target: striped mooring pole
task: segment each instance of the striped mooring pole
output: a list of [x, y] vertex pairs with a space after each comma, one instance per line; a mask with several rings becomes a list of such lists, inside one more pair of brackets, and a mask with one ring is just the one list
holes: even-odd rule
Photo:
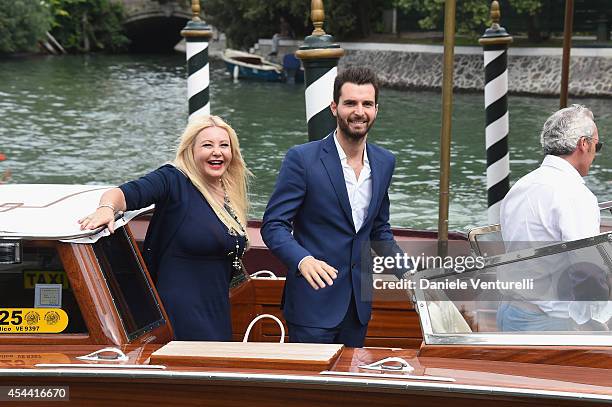
[[510, 173], [508, 144], [509, 124], [509, 117], [507, 99], [508, 86], [507, 53], [508, 44], [514, 40], [500, 24], [500, 13], [498, 1], [493, 1], [491, 8], [492, 26], [486, 30], [484, 34], [479, 40], [484, 49], [485, 83], [486, 137], [488, 220], [490, 224], [499, 224], [499, 214], [501, 202], [509, 190], [509, 177]]
[[210, 114], [210, 103], [209, 88], [210, 80], [208, 50], [208, 41], [212, 36], [212, 32], [209, 25], [200, 19], [200, 0], [192, 0], [192, 6], [193, 18], [189, 21], [181, 32], [186, 41], [186, 51], [188, 82], [188, 87], [189, 119], [201, 114]]
[[311, 19], [315, 28], [312, 35], [306, 37], [303, 44], [296, 53], [297, 57], [302, 60], [305, 71], [305, 99], [309, 141], [322, 139], [336, 128], [336, 120], [331, 111], [330, 105], [333, 99], [333, 85], [337, 72], [338, 61], [344, 54], [344, 50], [336, 43], [331, 35], [325, 33], [322, 27], [325, 18], [322, 0], [311, 0]]

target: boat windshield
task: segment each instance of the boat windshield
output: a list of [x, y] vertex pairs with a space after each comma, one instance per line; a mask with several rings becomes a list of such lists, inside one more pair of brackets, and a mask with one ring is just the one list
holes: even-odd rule
[[165, 323], [160, 307], [153, 293], [153, 289], [149, 283], [132, 242], [128, 235], [126, 230], [122, 227], [112, 234], [97, 241], [93, 246], [95, 254], [116, 306], [129, 339], [134, 340], [139, 336]]
[[[443, 267], [419, 271], [412, 276], [413, 289], [426, 343], [451, 344], [574, 345], [612, 345], [611, 319], [612, 315], [612, 233], [603, 233], [594, 237], [570, 242], [497, 242], [484, 239], [479, 242], [480, 261], [476, 260], [474, 266], [459, 272], [452, 268]], [[504, 253], [486, 258], [487, 253]], [[474, 256], [474, 252], [466, 254]]]

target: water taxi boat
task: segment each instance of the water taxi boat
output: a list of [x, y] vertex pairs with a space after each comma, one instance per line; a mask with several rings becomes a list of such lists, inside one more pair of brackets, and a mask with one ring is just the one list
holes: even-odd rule
[[[496, 294], [475, 290], [458, 296], [443, 288], [375, 291], [373, 315], [364, 348], [352, 349], [337, 345], [279, 343], [283, 334], [272, 318], [250, 325], [251, 320], [263, 314], [272, 314], [285, 328], [279, 308], [285, 269], [264, 247], [255, 222], [248, 229], [253, 245], [246, 258], [247, 270], [263, 272], [237, 277], [230, 292], [234, 342], [172, 342], [172, 328], [138, 248], [148, 224], [146, 210], [124, 214], [114, 235], [104, 230], [81, 232], [75, 220], [94, 207], [107, 187], [64, 185], [1, 185], [0, 190], [0, 328], [0, 400], [48, 401], [65, 400], [74, 405], [238, 405], [324, 405], [349, 401], [356, 406], [387, 405], [437, 406], [447, 402], [453, 405], [538, 406], [592, 406], [612, 403], [612, 339], [609, 332], [573, 332], [509, 334], [495, 331]], [[536, 250], [521, 255], [503, 254], [487, 258], [486, 267], [457, 274], [443, 268], [426, 269], [420, 276], [428, 280], [481, 278], [490, 281], [500, 267], [539, 259], [566, 250], [596, 250], [611, 275], [612, 233], [603, 233], [593, 238]], [[463, 250], [479, 254], [494, 228], [482, 228], [469, 235], [451, 234], [459, 246], [448, 251], [455, 257]], [[432, 232], [397, 230], [395, 234], [402, 244], [419, 245], [425, 255], [435, 248], [437, 236]], [[252, 342], [241, 342], [246, 335]]]

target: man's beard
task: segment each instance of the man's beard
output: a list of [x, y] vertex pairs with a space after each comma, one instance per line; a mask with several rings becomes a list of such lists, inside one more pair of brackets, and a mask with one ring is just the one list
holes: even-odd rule
[[351, 139], [355, 140], [359, 140], [367, 135], [375, 120], [369, 121], [367, 126], [363, 132], [356, 133], [351, 130], [347, 120], [343, 119], [338, 115], [337, 118], [337, 123], [341, 131], [347, 136]]

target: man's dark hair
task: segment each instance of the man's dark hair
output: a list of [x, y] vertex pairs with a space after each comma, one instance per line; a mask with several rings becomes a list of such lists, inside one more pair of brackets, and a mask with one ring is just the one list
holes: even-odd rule
[[377, 77], [374, 71], [368, 68], [362, 67], [350, 67], [340, 72], [336, 77], [334, 83], [333, 100], [338, 105], [342, 86], [347, 82], [359, 85], [372, 84], [375, 90], [375, 103], [378, 103], [379, 86]]

